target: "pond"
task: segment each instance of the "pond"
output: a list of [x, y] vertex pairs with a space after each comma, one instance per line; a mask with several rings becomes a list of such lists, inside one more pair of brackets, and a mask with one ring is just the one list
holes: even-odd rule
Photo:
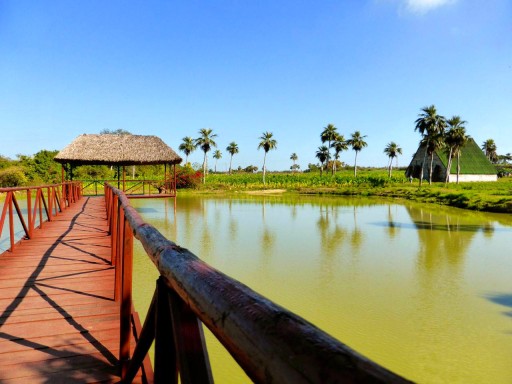
[[[167, 237], [191, 251], [211, 265], [308, 320], [357, 351], [386, 367], [414, 381], [426, 383], [508, 383], [512, 381], [512, 258], [510, 254], [512, 219], [510, 215], [487, 214], [435, 206], [371, 199], [288, 195], [276, 196], [251, 196], [241, 193], [239, 198], [179, 196], [175, 215], [171, 199], [132, 200], [132, 205]], [[145, 316], [158, 273], [136, 241], [134, 284], [135, 305], [141, 316]], [[206, 335], [216, 382], [241, 383], [250, 381], [211, 335]]]

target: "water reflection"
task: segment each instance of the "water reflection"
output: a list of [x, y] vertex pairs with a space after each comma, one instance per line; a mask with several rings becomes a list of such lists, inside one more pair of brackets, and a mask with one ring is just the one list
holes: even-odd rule
[[340, 223], [339, 214], [340, 212], [335, 205], [320, 205], [319, 213], [317, 221], [317, 227], [319, 231], [322, 251], [326, 256], [332, 256], [339, 252], [341, 246], [342, 246], [347, 235], [347, 230], [342, 227]]
[[[240, 196], [233, 198], [211, 197], [201, 198], [184, 196], [179, 198], [176, 216], [171, 210], [166, 219], [140, 210], [168, 236], [174, 236], [177, 242], [217, 268], [300, 315], [367, 356], [415, 381], [424, 382], [486, 382], [490, 376], [496, 383], [512, 381], [509, 359], [512, 354], [512, 339], [509, 334], [512, 300], [510, 281], [507, 271], [512, 270], [512, 260], [508, 257], [512, 222], [510, 215], [484, 214], [417, 204], [401, 204], [373, 199], [353, 199], [298, 196]], [[222, 354], [213, 346], [212, 353], [223, 371], [215, 373], [217, 381], [230, 383], [249, 382]], [[152, 207], [158, 212], [164, 209], [161, 202], [137, 201], [141, 208]]]
[[393, 238], [395, 237], [400, 227], [396, 224], [394, 220], [392, 211], [392, 207], [397, 208], [397, 205], [393, 206], [389, 203], [387, 206], [387, 232], [390, 237]]

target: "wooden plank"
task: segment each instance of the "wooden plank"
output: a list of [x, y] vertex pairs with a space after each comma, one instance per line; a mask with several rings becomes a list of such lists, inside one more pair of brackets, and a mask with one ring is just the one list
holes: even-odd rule
[[[41, 229], [34, 229], [32, 239], [19, 241], [13, 252], [0, 253], [0, 368], [0, 382], [60, 383], [75, 382], [119, 382], [119, 304], [114, 301], [114, 268], [110, 265], [111, 239], [108, 233], [104, 199], [100, 197], [84, 198], [58, 215]], [[140, 374], [134, 382], [141, 382]]]

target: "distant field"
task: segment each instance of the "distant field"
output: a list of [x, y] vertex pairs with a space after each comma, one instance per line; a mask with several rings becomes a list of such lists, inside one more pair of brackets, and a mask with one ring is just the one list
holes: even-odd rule
[[198, 192], [217, 192], [244, 191], [270, 189], [283, 189], [300, 193], [319, 194], [377, 196], [405, 199], [452, 206], [468, 209], [507, 213], [512, 213], [512, 177], [502, 178], [495, 182], [450, 183], [446, 185], [442, 183], [434, 183], [430, 185], [425, 181], [420, 189], [418, 180], [414, 179], [412, 183], [404, 174], [404, 170], [397, 169], [389, 179], [386, 169], [378, 169], [370, 168], [358, 170], [357, 178], [353, 176], [353, 170], [341, 170], [334, 175], [325, 172], [321, 177], [319, 173], [268, 173], [266, 177], [266, 185], [263, 184], [261, 173], [255, 174], [242, 173], [238, 174], [208, 174], [206, 184], [199, 187]]

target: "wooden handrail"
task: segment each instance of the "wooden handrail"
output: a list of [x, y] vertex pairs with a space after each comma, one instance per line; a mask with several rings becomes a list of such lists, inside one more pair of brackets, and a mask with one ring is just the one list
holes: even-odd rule
[[[151, 343], [155, 338], [155, 382], [177, 382], [178, 370], [182, 383], [213, 382], [200, 322], [206, 325], [253, 381], [259, 383], [334, 383], [342, 382], [361, 383], [408, 383], [409, 381], [366, 358], [305, 320], [257, 293], [238, 281], [211, 267], [189, 251], [168, 240], [153, 226], [143, 221], [122, 191], [107, 185], [105, 189], [110, 227], [113, 235], [117, 232], [116, 269], [123, 265], [116, 296], [121, 304], [121, 322], [126, 324], [131, 310], [131, 262], [133, 246], [129, 244], [134, 237], [139, 240], [160, 274], [153, 300], [143, 328], [139, 331], [137, 344], [131, 361], [126, 352], [122, 352], [122, 382], [131, 382], [135, 374], [141, 366]], [[129, 338], [124, 329], [121, 338], [121, 351], [129, 351]], [[115, 216], [119, 217], [117, 225]]]
[[[0, 237], [2, 233], [7, 216], [8, 217], [10, 252], [14, 249], [16, 241], [14, 230], [14, 219], [17, 218], [23, 229], [26, 239], [32, 238], [36, 223], [39, 217], [39, 224], [38, 228], [42, 228], [45, 221], [50, 221], [67, 207], [77, 201], [81, 198], [81, 182], [66, 182], [57, 184], [25, 187], [0, 188], [0, 197], [5, 193], [5, 198], [0, 203], [1, 208], [0, 225]], [[25, 217], [19, 205], [18, 197], [24, 193], [26, 194], [27, 206], [27, 212]], [[32, 200], [34, 195], [34, 205]]]

